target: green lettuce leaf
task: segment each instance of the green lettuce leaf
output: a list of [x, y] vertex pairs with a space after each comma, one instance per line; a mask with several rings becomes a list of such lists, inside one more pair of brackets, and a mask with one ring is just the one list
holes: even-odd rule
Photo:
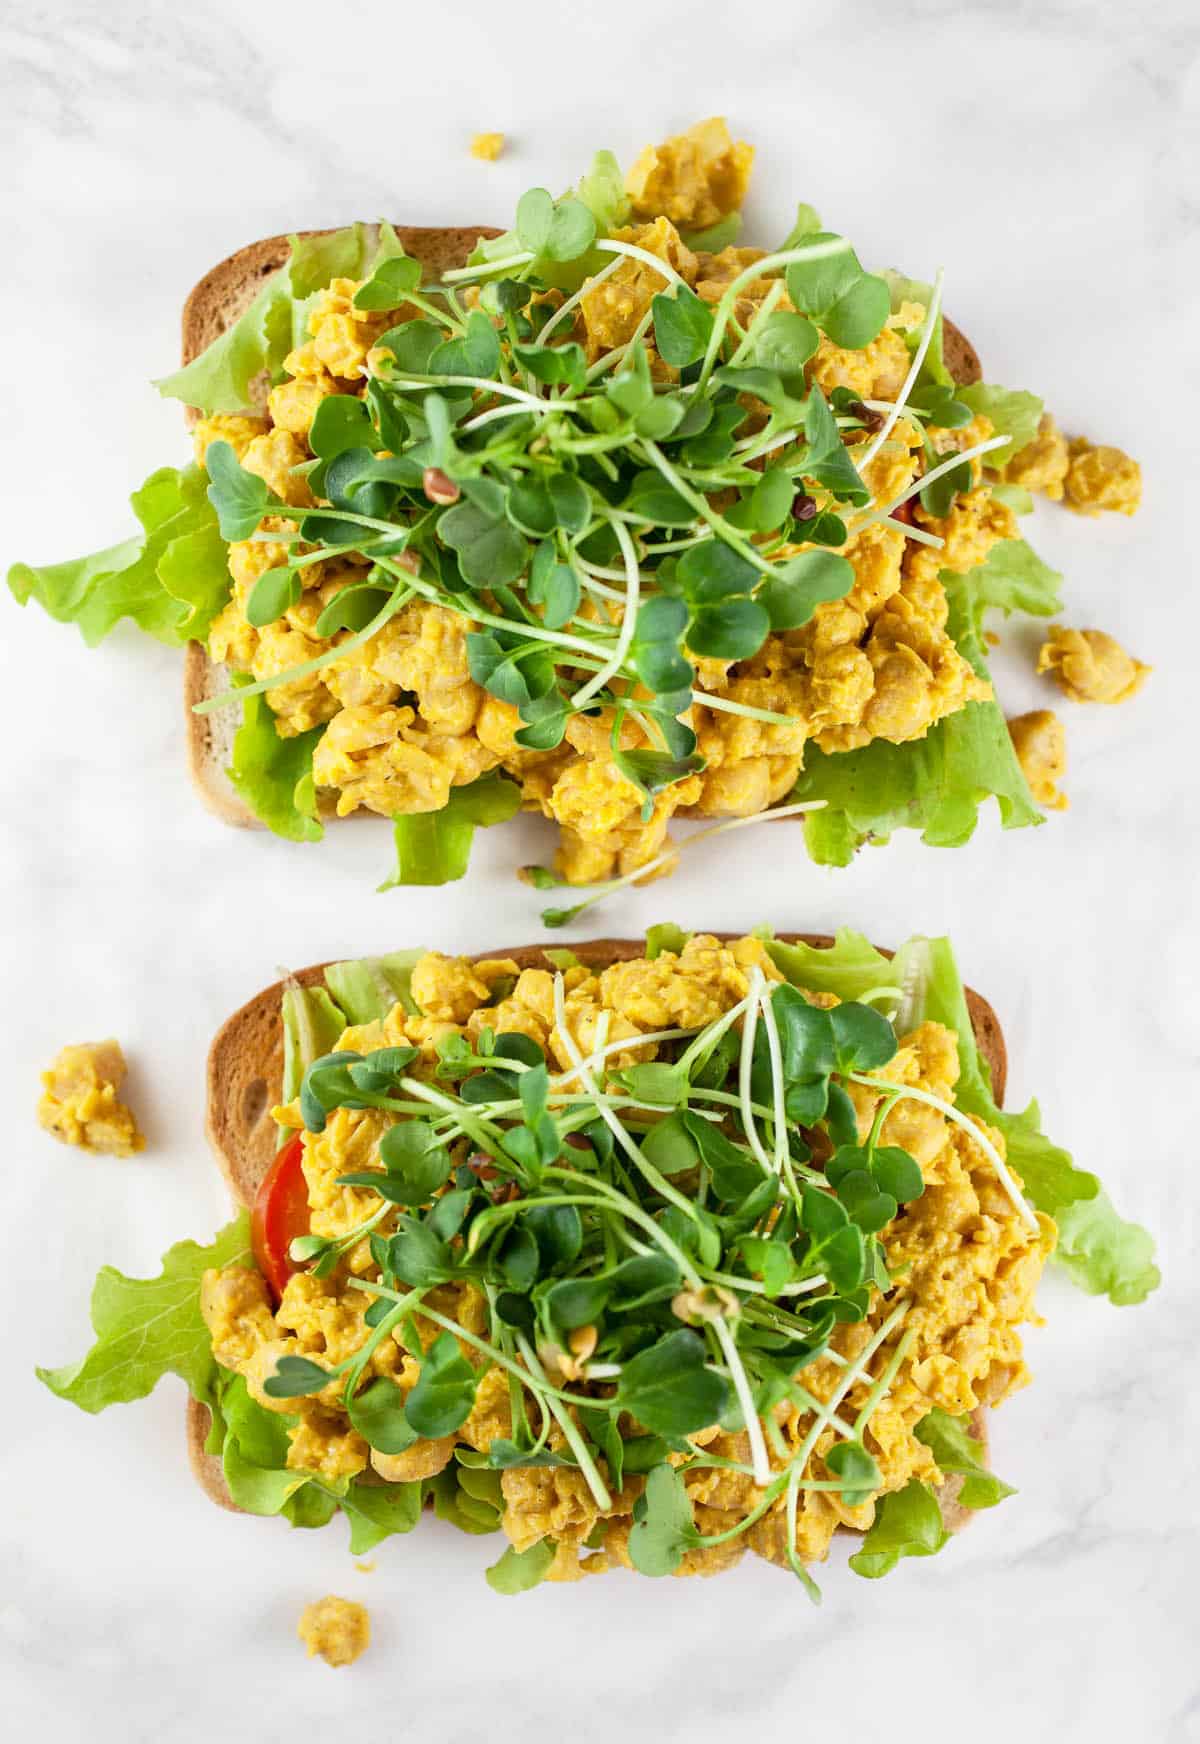
[[[810, 854], [818, 863], [845, 865], [865, 840], [886, 840], [897, 828], [920, 828], [923, 842], [936, 847], [961, 847], [974, 833], [981, 804], [995, 797], [1004, 829], [1042, 823], [1012, 746], [1003, 713], [995, 701], [972, 702], [935, 724], [923, 739], [897, 745], [879, 739], [858, 750], [827, 754], [811, 746], [791, 797], [795, 800], [824, 799], [826, 807], [805, 816], [805, 838]], [[949, 607], [948, 630], [960, 651], [980, 676], [988, 678], [981, 624], [984, 606], [973, 591], [972, 577], [941, 571]], [[994, 580], [996, 595], [1012, 594], [1015, 583]], [[1029, 570], [1024, 558], [1017, 565]]]
[[305, 1071], [315, 1059], [334, 1050], [348, 1020], [325, 987], [287, 987], [280, 1002], [284, 1039], [284, 1059], [281, 1100], [286, 1103], [298, 1095]]
[[290, 257], [283, 267], [266, 281], [244, 314], [189, 364], [155, 383], [160, 393], [207, 413], [244, 411], [254, 403], [254, 380], [264, 371], [272, 381], [280, 374], [286, 355], [306, 337], [308, 316], [316, 295], [336, 277], [366, 278], [380, 260], [404, 252], [390, 224], [375, 227], [358, 223], [332, 232], [290, 239]]
[[595, 153], [589, 171], [580, 178], [576, 191], [579, 197], [591, 212], [596, 223], [597, 235], [603, 239], [628, 223], [631, 209], [619, 163], [611, 151], [600, 150]]
[[682, 232], [682, 239], [687, 247], [694, 252], [720, 253], [727, 247], [736, 244], [742, 231], [743, 219], [741, 211], [734, 211], [724, 215], [704, 230]]
[[849, 1558], [849, 1566], [862, 1577], [875, 1580], [889, 1573], [903, 1558], [933, 1555], [942, 1549], [952, 1535], [945, 1529], [936, 1495], [930, 1487], [913, 1479], [902, 1489], [883, 1496], [877, 1504], [874, 1522], [863, 1538], [862, 1548]]
[[992, 547], [984, 563], [962, 576], [953, 576], [951, 572], [940, 572], [943, 583], [957, 583], [963, 609], [969, 613], [976, 634], [981, 633], [983, 614], [990, 608], [996, 608], [1008, 615], [1015, 611], [1046, 617], [1060, 613], [1062, 605], [1059, 591], [1063, 577], [1040, 559], [1024, 539], [1001, 540]]
[[424, 1487], [420, 1482], [400, 1484], [368, 1484], [354, 1480], [340, 1499], [340, 1506], [350, 1522], [350, 1549], [353, 1554], [364, 1554], [389, 1536], [405, 1534], [417, 1525], [422, 1511]]
[[292, 1415], [268, 1411], [250, 1396], [243, 1378], [220, 1369], [212, 1431], [206, 1444], [207, 1451], [220, 1455], [231, 1498], [240, 1509], [262, 1516], [284, 1515], [293, 1526], [311, 1529], [327, 1524], [340, 1508], [350, 1523], [350, 1547], [352, 1554], [363, 1554], [389, 1536], [412, 1530], [420, 1516], [424, 1491], [420, 1482], [396, 1485], [367, 1484], [357, 1480], [318, 1478], [311, 1473], [288, 1469], [289, 1431], [298, 1420]]
[[325, 729], [320, 725], [289, 739], [279, 736], [274, 716], [263, 694], [256, 693], [243, 699], [243, 720], [234, 737], [231, 765], [226, 772], [233, 787], [254, 815], [276, 834], [293, 841], [318, 841], [325, 832], [317, 817], [312, 771], [314, 749]]
[[467, 868], [474, 829], [509, 820], [520, 808], [520, 788], [498, 772], [491, 772], [466, 785], [452, 788], [447, 804], [439, 811], [401, 816], [393, 820], [397, 863], [396, 872], [378, 887], [382, 891], [401, 885], [438, 885], [463, 878]]
[[38, 1377], [55, 1393], [90, 1413], [146, 1396], [168, 1371], [180, 1375], [196, 1398], [212, 1405], [217, 1372], [209, 1334], [199, 1309], [199, 1281], [205, 1269], [252, 1262], [247, 1213], [242, 1213], [219, 1232], [207, 1246], [184, 1240], [168, 1250], [158, 1277], [134, 1280], [106, 1265], [97, 1276], [90, 1310], [97, 1341], [80, 1361], [55, 1369], [37, 1368]]
[[914, 1433], [930, 1450], [943, 1474], [962, 1474], [963, 1480], [957, 1500], [965, 1507], [974, 1510], [989, 1508], [1015, 1493], [1014, 1489], [988, 1471], [984, 1458], [983, 1443], [969, 1434], [970, 1418], [954, 1417], [936, 1406], [916, 1425]]
[[357, 1026], [383, 1019], [397, 1002], [410, 1015], [421, 1015], [411, 991], [412, 970], [424, 951], [420, 948], [328, 965], [324, 972], [326, 984], [349, 1024]]
[[[940, 312], [915, 386], [917, 390], [928, 383], [945, 386], [953, 385], [953, 378], [944, 360], [942, 318]], [[916, 302], [928, 309], [934, 290], [930, 284], [907, 277], [894, 270], [886, 270], [881, 275], [890, 289], [892, 314], [898, 313], [904, 302]], [[903, 332], [910, 353], [915, 353], [920, 340], [921, 326], [919, 322], [915, 328]], [[914, 399], [914, 404], [921, 405], [919, 399]]]
[[1161, 1273], [1154, 1261], [1154, 1241], [1147, 1230], [1121, 1218], [1102, 1189], [1091, 1199], [1075, 1201], [1056, 1216], [1060, 1241], [1054, 1257], [1074, 1283], [1090, 1294], [1106, 1295], [1115, 1306], [1135, 1305], [1144, 1301], [1161, 1283]]
[[20, 605], [32, 598], [57, 622], [75, 622], [88, 646], [96, 646], [124, 617], [163, 642], [178, 646], [189, 640], [205, 640], [213, 619], [230, 597], [226, 544], [220, 537], [215, 513], [206, 496], [206, 475], [194, 464], [182, 469], [164, 467], [151, 474], [130, 499], [144, 532], [106, 550], [56, 565], [35, 567], [19, 562], [8, 571], [8, 585]]
[[846, 927], [837, 932], [833, 946], [815, 947], [802, 942], [788, 943], [774, 939], [765, 940], [765, 947], [773, 962], [793, 985], [812, 991], [834, 993], [840, 1000], [855, 1001], [874, 988], [896, 984], [896, 973], [891, 964], [864, 936]]
[[1151, 1236], [1140, 1226], [1124, 1221], [1115, 1211], [1095, 1174], [1076, 1168], [1069, 1154], [1042, 1135], [1036, 1101], [1020, 1113], [1007, 1113], [996, 1106], [986, 1065], [976, 1046], [957, 965], [948, 940], [916, 938], [898, 951], [891, 968], [906, 992], [895, 1022], [901, 1034], [928, 1019], [956, 1030], [960, 1067], [955, 1100], [963, 1110], [1002, 1131], [1008, 1158], [1023, 1181], [1028, 1198], [1036, 1208], [1055, 1220], [1060, 1234], [1055, 1259], [1071, 1279], [1090, 1294], [1105, 1294], [1115, 1306], [1141, 1303], [1161, 1282]]
[[1008, 389], [994, 384], [976, 383], [957, 390], [955, 397], [974, 411], [986, 415], [994, 426], [994, 434], [1010, 436], [1010, 446], [990, 452], [984, 459], [988, 467], [1003, 467], [1034, 438], [1044, 409], [1044, 401], [1029, 391]]

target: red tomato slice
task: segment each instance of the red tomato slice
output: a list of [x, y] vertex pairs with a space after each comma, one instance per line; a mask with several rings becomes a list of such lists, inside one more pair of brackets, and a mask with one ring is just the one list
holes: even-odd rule
[[260, 1186], [251, 1211], [251, 1239], [257, 1264], [278, 1299], [291, 1275], [299, 1269], [288, 1256], [292, 1238], [310, 1232], [310, 1215], [306, 1183], [302, 1168], [302, 1136], [297, 1134], [280, 1150]]

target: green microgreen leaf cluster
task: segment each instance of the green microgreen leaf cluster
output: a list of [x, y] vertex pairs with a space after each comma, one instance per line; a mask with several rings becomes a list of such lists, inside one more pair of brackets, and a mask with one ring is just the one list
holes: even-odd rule
[[[361, 309], [395, 309], [399, 319], [379, 339], [366, 392], [326, 397], [313, 424], [310, 481], [321, 500], [301, 518], [295, 557], [257, 582], [246, 607], [252, 624], [272, 623], [296, 602], [305, 565], [350, 548], [373, 561], [361, 582], [332, 601], [318, 629], [365, 639], [408, 599], [428, 599], [473, 621], [467, 652], [473, 680], [519, 712], [518, 745], [538, 751], [558, 746], [574, 713], [612, 708], [616, 766], [642, 793], [647, 815], [657, 793], [703, 767], [693, 731], [679, 720], [696, 694], [695, 659], [749, 660], [771, 633], [802, 627], [819, 603], [844, 596], [854, 579], [838, 548], [870, 496], [844, 438], [863, 430], [863, 408], [839, 392], [832, 404], [805, 374], [823, 331], [842, 347], [869, 345], [890, 313], [888, 285], [864, 273], [848, 243], [818, 230], [743, 272], [716, 304], [700, 299], [665, 262], [645, 320], [628, 342], [591, 364], [567, 317], [596, 274], [611, 271], [632, 244], [610, 240], [602, 225], [618, 208], [595, 190], [612, 180], [600, 169], [595, 187], [556, 200], [541, 188], [522, 196], [513, 232], [480, 245], [471, 263], [439, 285], [421, 284], [413, 261], [389, 251], [355, 296]], [[227, 443], [208, 449], [209, 495], [226, 539], [253, 538], [263, 517], [287, 512], [262, 481], [241, 468]], [[743, 326], [734, 312], [738, 291], [762, 293], [758, 309]], [[624, 748], [619, 735], [631, 717], [641, 743]], [[552, 293], [575, 286], [561, 313]], [[930, 419], [952, 417], [940, 399]], [[777, 308], [785, 288], [797, 309]], [[473, 283], [478, 306], [463, 305]]]
[[[463, 1459], [474, 1473], [547, 1463], [577, 1468], [603, 1510], [628, 1472], [648, 1474], [629, 1545], [636, 1566], [651, 1574], [671, 1573], [688, 1550], [716, 1542], [695, 1529], [682, 1474], [712, 1459], [687, 1438], [712, 1424], [746, 1428], [764, 1505], [811, 1486], [837, 1491], [850, 1506], [871, 1498], [883, 1480], [863, 1435], [906, 1350], [904, 1282], [890, 1279], [880, 1233], [925, 1189], [919, 1166], [904, 1150], [879, 1142], [884, 1116], [907, 1091], [891, 1087], [863, 1134], [848, 1090], [894, 1058], [894, 1029], [871, 1005], [850, 1000], [824, 1010], [787, 982], [771, 985], [755, 970], [748, 995], [722, 1018], [663, 1040], [656, 1061], [631, 1063], [599, 1036], [588, 1055], [572, 1037], [561, 970], [556, 979], [556, 1020], [574, 1067], [561, 1073], [529, 1036], [483, 1028], [472, 1042], [456, 1032], [437, 1041], [432, 1075], [409, 1046], [317, 1054], [305, 1067], [298, 1098], [306, 1129], [320, 1134], [337, 1110], [376, 1110], [388, 1120], [367, 1165], [337, 1178], [362, 1196], [362, 1221], [338, 1240], [304, 1236], [292, 1244], [292, 1260], [324, 1274], [366, 1240], [375, 1268], [345, 1278], [368, 1297], [363, 1346], [336, 1365], [286, 1355], [263, 1384], [270, 1397], [340, 1399], [356, 1429], [381, 1453], [401, 1452], [417, 1439], [452, 1435], [471, 1414], [482, 1374], [497, 1366], [509, 1377], [513, 1432]], [[824, 1406], [803, 1385], [806, 1366], [827, 1353], [837, 1324], [864, 1319], [877, 1292], [889, 1298], [883, 1321], [860, 1358], [846, 1362], [838, 1398]], [[471, 1283], [487, 1304], [487, 1331], [471, 1333], [436, 1309], [431, 1292], [448, 1283]], [[408, 1392], [369, 1371], [372, 1350], [393, 1331], [420, 1360], [419, 1380]], [[774, 1408], [788, 1401], [813, 1416], [813, 1434], [798, 1452], [781, 1441]], [[851, 1423], [838, 1414], [837, 1403], [880, 1350], [883, 1372]], [[545, 1562], [513, 1555], [489, 1575], [499, 1590], [526, 1590]], [[832, 1421], [839, 1438], [823, 1462], [812, 1459], [817, 1436]], [[655, 949], [679, 947], [678, 929], [660, 929]]]

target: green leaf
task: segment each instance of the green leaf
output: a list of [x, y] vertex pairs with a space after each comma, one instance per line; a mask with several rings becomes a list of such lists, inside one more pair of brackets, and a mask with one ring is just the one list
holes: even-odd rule
[[946, 1474], [961, 1474], [964, 1479], [957, 1498], [964, 1507], [975, 1510], [991, 1507], [1017, 1492], [988, 1471], [983, 1456], [983, 1443], [970, 1434], [970, 1417], [954, 1417], [935, 1406], [915, 1427], [915, 1437], [930, 1449], [940, 1470]]
[[350, 1400], [348, 1408], [349, 1421], [371, 1447], [387, 1455], [400, 1455], [417, 1440], [417, 1432], [408, 1421], [405, 1410], [406, 1396], [393, 1380], [385, 1376], [378, 1376]]
[[[960, 847], [973, 834], [982, 802], [995, 796], [1003, 828], [1014, 828], [1042, 821], [1012, 747], [1004, 716], [995, 701], [973, 702], [934, 724], [922, 739], [898, 745], [879, 739], [859, 750], [826, 755], [814, 746], [806, 748], [805, 767], [793, 791], [794, 800], [825, 799], [826, 808], [805, 818], [805, 834], [810, 853], [819, 863], [846, 864], [861, 841], [886, 839], [898, 828], [919, 828], [927, 845]], [[977, 671], [986, 676], [982, 640], [975, 628], [969, 577], [941, 572], [949, 605], [948, 631]]]
[[694, 252], [718, 253], [737, 242], [742, 232], [743, 219], [741, 212], [735, 211], [726, 214], [704, 229], [682, 231], [681, 236], [687, 247]]
[[385, 1018], [397, 1002], [409, 1016], [421, 1015], [411, 992], [412, 970], [425, 951], [416, 949], [326, 965], [324, 976], [329, 990], [351, 1025], [361, 1025]]
[[545, 189], [531, 189], [522, 196], [517, 206], [516, 227], [521, 247], [550, 262], [564, 262], [576, 259], [590, 247], [596, 236], [596, 221], [585, 202], [569, 195], [556, 202]]
[[789, 297], [797, 309], [819, 318], [863, 276], [863, 270], [848, 239], [828, 232], [816, 232], [805, 237], [801, 246], [811, 247], [813, 251], [810, 257], [790, 264], [785, 274]]
[[1142, 1303], [1161, 1283], [1161, 1273], [1154, 1261], [1154, 1240], [1144, 1228], [1121, 1219], [1103, 1190], [1094, 1199], [1077, 1201], [1058, 1214], [1059, 1243], [1054, 1257], [1074, 1282], [1089, 1294], [1105, 1294], [1116, 1307]]
[[324, 731], [323, 725], [285, 740], [278, 733], [274, 716], [263, 694], [257, 693], [243, 698], [243, 718], [233, 740], [232, 762], [226, 773], [235, 791], [256, 817], [276, 834], [293, 841], [320, 841], [324, 829], [317, 819], [312, 776], [313, 753]]
[[479, 1377], [461, 1352], [453, 1334], [443, 1331], [424, 1354], [416, 1384], [408, 1395], [406, 1410], [409, 1423], [423, 1437], [435, 1439], [451, 1434], [465, 1421], [473, 1406]]
[[196, 1398], [211, 1403], [216, 1370], [210, 1334], [199, 1310], [199, 1290], [202, 1273], [211, 1268], [251, 1263], [248, 1216], [244, 1212], [218, 1232], [206, 1247], [188, 1240], [173, 1245], [164, 1256], [161, 1272], [151, 1279], [132, 1279], [107, 1266], [100, 1270], [92, 1294], [91, 1317], [97, 1340], [81, 1360], [56, 1369], [37, 1368], [38, 1377], [55, 1393], [90, 1413], [146, 1396], [167, 1371], [180, 1375]]
[[582, 1248], [583, 1232], [579, 1211], [574, 1205], [546, 1206], [534, 1205], [522, 1218], [523, 1226], [533, 1234], [537, 1244], [541, 1269], [547, 1272], [560, 1265], [569, 1265], [578, 1255]]
[[694, 615], [687, 631], [688, 650], [695, 655], [732, 660], [748, 659], [761, 647], [771, 627], [771, 621], [766, 609], [752, 599], [736, 598], [713, 605], [700, 607]]
[[384, 890], [403, 885], [436, 885], [461, 879], [466, 872], [474, 829], [509, 820], [520, 808], [520, 788], [499, 772], [490, 772], [463, 786], [452, 788], [446, 805], [440, 811], [399, 816], [393, 821], [398, 868], [379, 888]]
[[463, 576], [472, 586], [483, 587], [508, 584], [518, 579], [526, 568], [529, 558], [529, 547], [525, 539], [504, 519], [494, 517], [469, 500], [463, 500], [444, 511], [438, 523], [438, 535], [444, 543], [457, 552]]
[[826, 333], [835, 344], [846, 349], [863, 349], [880, 333], [890, 313], [890, 293], [888, 284], [881, 278], [864, 273], [850, 285], [824, 314], [822, 324]]
[[[1016, 611], [1044, 617], [1056, 615], [1063, 608], [1059, 593], [1063, 575], [1044, 564], [1024, 539], [999, 540], [990, 550], [984, 562], [956, 579], [964, 608], [970, 615], [973, 630], [981, 636], [984, 612], [991, 606], [1007, 614]], [[948, 571], [940, 575], [944, 586]]]
[[864, 1578], [875, 1579], [887, 1574], [905, 1557], [935, 1555], [948, 1541], [950, 1534], [944, 1527], [937, 1499], [931, 1488], [913, 1479], [903, 1489], [883, 1496], [877, 1505], [874, 1523], [864, 1537], [862, 1548], [849, 1558], [849, 1566]]
[[789, 943], [769, 938], [765, 945], [767, 952], [791, 985], [816, 992], [836, 994], [839, 1000], [857, 1000], [879, 986], [892, 984], [892, 970], [887, 959], [862, 935], [847, 928], [840, 928], [831, 947], [814, 946], [801, 942]]
[[757, 481], [726, 513], [725, 520], [742, 531], [769, 532], [778, 529], [788, 517], [795, 494], [795, 485], [790, 475], [782, 468], [767, 468]]
[[593, 216], [598, 234], [604, 238], [626, 224], [630, 215], [630, 206], [620, 165], [611, 151], [601, 150], [595, 153], [589, 171], [580, 179], [576, 192]]
[[872, 1007], [858, 1003], [841, 1003], [830, 1010], [829, 1017], [833, 1032], [838, 1066], [843, 1073], [853, 1070], [870, 1071], [885, 1065], [893, 1058], [897, 1050], [896, 1036], [890, 1023]]
[[426, 1204], [450, 1177], [452, 1162], [449, 1150], [438, 1142], [430, 1123], [414, 1119], [397, 1123], [385, 1133], [380, 1143], [380, 1155], [397, 1195], [395, 1202], [412, 1205]]
[[659, 923], [648, 928], [646, 932], [645, 953], [647, 960], [652, 961], [665, 952], [669, 952], [677, 955], [681, 953], [692, 935], [673, 923]]
[[375, 261], [403, 252], [390, 224], [378, 228], [357, 224], [337, 231], [290, 239], [290, 260], [267, 280], [243, 315], [187, 366], [154, 384], [163, 396], [175, 398], [206, 413], [243, 411], [252, 404], [254, 381], [264, 370], [272, 381], [280, 374], [286, 354], [303, 340], [314, 294], [338, 277], [364, 279]]
[[485, 1570], [485, 1578], [492, 1590], [501, 1595], [510, 1596], [531, 1590], [543, 1581], [555, 1559], [556, 1545], [548, 1539], [540, 1539], [523, 1552], [510, 1545], [497, 1562]]
[[636, 515], [650, 524], [668, 527], [689, 525], [696, 517], [695, 509], [671, 487], [656, 469], [647, 469], [634, 475], [622, 507], [626, 512]]
[[985, 458], [985, 465], [995, 468], [1003, 467], [1021, 451], [1036, 435], [1045, 404], [1040, 397], [1024, 390], [1011, 390], [994, 384], [976, 383], [955, 390], [955, 397], [970, 408], [972, 412], [985, 415], [994, 426], [994, 434], [1009, 436], [1010, 446], [990, 452]]
[[814, 324], [803, 316], [791, 311], [778, 311], [771, 314], [755, 328], [747, 359], [750, 365], [777, 371], [789, 393], [802, 396], [805, 390], [804, 368], [819, 346], [819, 334]]
[[408, 293], [418, 289], [422, 277], [420, 262], [401, 253], [380, 260], [368, 278], [360, 285], [353, 298], [353, 306], [357, 309], [369, 311], [385, 311], [397, 308], [403, 303]]
[[554, 539], [546, 538], [537, 546], [530, 571], [527, 593], [531, 605], [541, 607], [543, 623], [548, 630], [561, 628], [568, 623], [578, 610], [581, 594], [579, 577], [573, 568], [558, 561]]
[[285, 988], [281, 1002], [281, 1013], [284, 1041], [284, 1058], [281, 1100], [286, 1103], [298, 1095], [305, 1072], [315, 1060], [331, 1051], [347, 1026], [346, 1014], [333, 1000], [324, 987], [297, 987]]
[[439, 375], [463, 375], [488, 379], [497, 374], [500, 366], [500, 347], [497, 332], [488, 316], [478, 309], [468, 316], [466, 332], [463, 336], [444, 341], [432, 350], [424, 373]]
[[[579, 344], [571, 342], [557, 345], [517, 345], [513, 348], [516, 360], [538, 380], [548, 385], [565, 385], [581, 390], [586, 382], [586, 354]], [[528, 297], [530, 288], [523, 287]]]
[[827, 550], [807, 550], [778, 566], [776, 573], [765, 579], [755, 596], [758, 603], [767, 611], [772, 630], [781, 631], [799, 628], [809, 621], [819, 603], [843, 598], [854, 584], [854, 569], [847, 559]]
[[353, 1555], [363, 1555], [389, 1536], [406, 1534], [417, 1525], [422, 1513], [423, 1487], [420, 1482], [397, 1484], [370, 1484], [354, 1479], [340, 1500], [340, 1506], [350, 1522], [350, 1550]]
[[700, 1537], [693, 1520], [692, 1508], [681, 1474], [671, 1465], [664, 1463], [653, 1468], [647, 1477], [645, 1489], [634, 1508], [634, 1523], [630, 1531], [628, 1545], [631, 1560], [640, 1573], [653, 1577], [669, 1576], [678, 1568], [685, 1553], [699, 1543]]
[[656, 347], [666, 362], [677, 369], [699, 361], [704, 355], [713, 329], [713, 312], [711, 307], [686, 285], [680, 284], [673, 287], [671, 292], [657, 293], [651, 301]]
[[614, 1400], [619, 1409], [630, 1411], [647, 1430], [666, 1435], [686, 1435], [715, 1423], [725, 1414], [732, 1400], [732, 1390], [723, 1376], [707, 1367], [704, 1343], [695, 1333], [686, 1329], [670, 1332], [624, 1364]]
[[843, 1480], [843, 1487], [840, 1493], [842, 1501], [849, 1507], [856, 1507], [866, 1502], [879, 1489], [882, 1479], [878, 1465], [872, 1455], [858, 1442], [843, 1440], [835, 1445], [826, 1456], [825, 1463], [832, 1473]]
[[685, 597], [694, 605], [715, 603], [729, 597], [751, 594], [760, 581], [761, 572], [723, 539], [713, 537], [689, 548], [679, 560], [676, 575]]
[[230, 594], [226, 547], [218, 532], [215, 514], [207, 499], [207, 476], [194, 464], [183, 469], [163, 468], [151, 474], [130, 500], [144, 531], [120, 544], [79, 559], [42, 567], [16, 563], [8, 572], [8, 586], [21, 606], [33, 598], [55, 621], [76, 623], [88, 647], [97, 645], [123, 617], [170, 646], [203, 639]]
[[802, 202], [798, 204], [795, 223], [785, 239], [778, 246], [778, 252], [785, 252], [796, 248], [822, 231], [821, 221], [814, 207], [807, 203]]
[[305, 1358], [293, 1356], [284, 1356], [278, 1359], [274, 1372], [263, 1381], [263, 1390], [269, 1397], [281, 1399], [310, 1396], [321, 1391], [329, 1381], [331, 1371]]
[[246, 540], [253, 535], [264, 515], [276, 500], [264, 480], [242, 468], [230, 444], [223, 439], [209, 445], [206, 457], [206, 467], [210, 481], [207, 495], [217, 513], [221, 537], [232, 542]]

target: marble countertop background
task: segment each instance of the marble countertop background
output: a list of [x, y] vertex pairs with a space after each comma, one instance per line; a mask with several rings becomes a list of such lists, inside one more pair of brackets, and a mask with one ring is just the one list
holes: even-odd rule
[[[571, 8], [211, 0], [0, 7], [0, 158], [3, 559], [55, 560], [126, 535], [125, 495], [153, 466], [185, 456], [179, 411], [144, 384], [173, 366], [181, 296], [212, 263], [252, 237], [379, 214], [413, 222], [504, 222], [525, 186], [566, 182], [602, 143], [628, 161], [643, 143], [717, 110], [760, 148], [749, 233], [780, 233], [802, 197], [855, 238], [870, 263], [947, 270], [947, 306], [980, 347], [989, 377], [1042, 391], [1064, 425], [1128, 447], [1146, 467], [1146, 506], [1134, 522], [1089, 522], [1041, 507], [1030, 538], [1066, 576], [1066, 620], [1113, 631], [1156, 668], [1143, 695], [1122, 710], [1065, 707], [1071, 811], [1004, 838], [991, 819], [953, 855], [903, 839], [838, 873], [812, 868], [797, 842], [725, 839], [580, 931], [631, 931], [668, 916], [692, 926], [858, 926], [882, 942], [945, 930], [1008, 1028], [1014, 1104], [1038, 1092], [1048, 1128], [1160, 1237], [1166, 1286], [1147, 1306], [1119, 1312], [1048, 1279], [1028, 1349], [1038, 1380], [996, 1419], [993, 1461], [1021, 1493], [934, 1561], [908, 1564], [879, 1586], [831, 1566], [818, 1612], [776, 1570], [749, 1562], [728, 1580], [657, 1585], [619, 1577], [501, 1602], [481, 1581], [493, 1548], [431, 1523], [357, 1571], [339, 1526], [314, 1536], [212, 1510], [185, 1467], [180, 1385], [97, 1420], [69, 1411], [35, 1383], [32, 1364], [65, 1362], [85, 1347], [90, 1280], [100, 1262], [148, 1273], [169, 1241], [215, 1228], [226, 1208], [202, 1135], [204, 1047], [217, 1023], [282, 965], [426, 941], [454, 951], [539, 937], [535, 899], [511, 873], [548, 849], [549, 831], [531, 820], [481, 838], [467, 884], [374, 896], [390, 847], [386, 825], [332, 831], [321, 853], [224, 829], [202, 811], [184, 777], [178, 656], [123, 631], [91, 653], [73, 632], [0, 600], [5, 1166], [0, 1235], [4, 1434], [0, 1437], [0, 1699], [14, 1739], [294, 1741], [316, 1719], [382, 1739], [734, 1740], [780, 1736], [1175, 1743], [1200, 1739], [1194, 1593], [1200, 1537], [1196, 1106], [1198, 1038], [1196, 491], [1200, 23], [1191, 0], [1140, 8], [1082, 0], [695, 3], [621, 0]], [[90, 1160], [57, 1147], [33, 1126], [38, 1070], [65, 1039], [114, 1033], [125, 1041], [151, 1148], [132, 1162]], [[302, 1604], [331, 1590], [371, 1605], [376, 1646], [345, 1680], [306, 1660], [293, 1632]], [[1005, 630], [996, 669], [1010, 712], [1055, 700], [1031, 671], [1036, 629]], [[512, 149], [493, 167], [471, 160], [466, 143], [482, 127], [508, 131]]]

